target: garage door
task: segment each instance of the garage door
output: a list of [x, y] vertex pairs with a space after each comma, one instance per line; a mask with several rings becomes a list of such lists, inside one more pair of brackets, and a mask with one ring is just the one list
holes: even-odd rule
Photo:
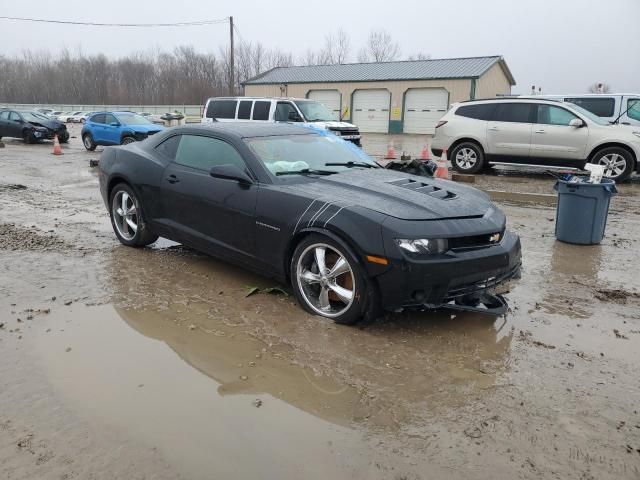
[[335, 120], [340, 120], [341, 100], [341, 96], [339, 91], [335, 90], [311, 90], [308, 94], [308, 98], [323, 104], [333, 112]]
[[448, 93], [445, 89], [439, 88], [421, 88], [417, 89], [409, 89], [405, 95], [404, 126], [403, 133], [430, 134], [435, 134], [435, 126], [439, 120], [446, 112], [448, 105]]
[[353, 93], [353, 105], [352, 122], [359, 127], [360, 132], [384, 133], [388, 133], [389, 129], [389, 116], [390, 92], [382, 89], [358, 90]]

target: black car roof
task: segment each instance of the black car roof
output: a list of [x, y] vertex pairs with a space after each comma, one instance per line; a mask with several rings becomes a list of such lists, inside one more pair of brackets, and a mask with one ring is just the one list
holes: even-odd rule
[[189, 124], [179, 127], [181, 133], [198, 132], [202, 133], [214, 131], [237, 136], [241, 138], [287, 135], [300, 135], [317, 133], [311, 128], [287, 123], [281, 123], [277, 124], [271, 123], [241, 122], [217, 122], [209, 124]]

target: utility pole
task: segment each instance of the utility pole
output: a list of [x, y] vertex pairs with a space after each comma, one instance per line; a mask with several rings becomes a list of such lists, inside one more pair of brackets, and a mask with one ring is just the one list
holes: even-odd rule
[[232, 97], [235, 93], [235, 77], [234, 54], [234, 33], [233, 20], [233, 16], [229, 16], [230, 28], [230, 71], [229, 88], [230, 94]]

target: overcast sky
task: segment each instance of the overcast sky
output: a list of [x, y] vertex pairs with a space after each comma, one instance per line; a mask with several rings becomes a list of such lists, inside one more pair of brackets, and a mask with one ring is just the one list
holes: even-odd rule
[[[315, 2], [298, 0], [247, 1], [239, 0], [111, 0], [107, 2], [31, 0], [0, 0], [0, 15], [97, 22], [160, 23], [222, 18], [231, 15], [245, 41], [260, 41], [267, 47], [275, 47], [301, 55], [309, 48], [319, 48], [326, 34], [341, 26], [350, 34], [353, 52], [351, 61], [356, 61], [356, 54], [371, 29], [385, 28], [400, 45], [403, 58], [421, 51], [438, 58], [492, 55], [503, 55], [518, 82], [513, 93], [528, 93], [532, 84], [541, 85], [546, 93], [582, 93], [594, 82], [605, 81], [617, 92], [640, 92], [640, 0], [324, 0]], [[228, 26], [224, 24], [181, 28], [128, 29], [25, 23], [0, 20], [0, 55], [19, 54], [22, 49], [81, 49], [86, 53], [102, 52], [110, 56], [157, 48], [169, 50], [178, 45], [190, 44], [202, 51], [215, 51], [228, 40]]]

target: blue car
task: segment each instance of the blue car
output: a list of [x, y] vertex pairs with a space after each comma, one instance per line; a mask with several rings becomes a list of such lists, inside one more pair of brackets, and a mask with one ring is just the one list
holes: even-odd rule
[[144, 117], [135, 113], [123, 111], [125, 112], [97, 112], [88, 117], [82, 129], [81, 134], [84, 146], [87, 150], [92, 151], [99, 145], [105, 146], [116, 145], [125, 145], [136, 141], [140, 141], [164, 129], [164, 127], [153, 123]]

